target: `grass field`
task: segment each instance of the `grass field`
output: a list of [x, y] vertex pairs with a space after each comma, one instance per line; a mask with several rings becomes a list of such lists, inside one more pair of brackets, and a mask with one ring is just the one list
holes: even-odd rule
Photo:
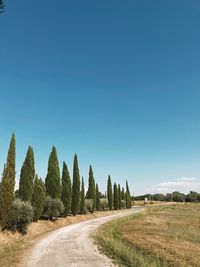
[[149, 207], [142, 213], [137, 215], [111, 222], [101, 227], [95, 238], [101, 250], [103, 251], [117, 261], [120, 266], [144, 266], [157, 267], [174, 266], [181, 267], [200, 266], [200, 204], [178, 204], [174, 206]]

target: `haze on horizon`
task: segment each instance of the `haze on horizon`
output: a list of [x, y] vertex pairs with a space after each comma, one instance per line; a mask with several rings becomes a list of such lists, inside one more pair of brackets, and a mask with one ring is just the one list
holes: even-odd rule
[[72, 175], [72, 162], [74, 154], [78, 154], [80, 172], [87, 183], [89, 167], [92, 163], [95, 177], [99, 184], [102, 192], [109, 173], [115, 182], [129, 181], [131, 192], [136, 195], [146, 193], [161, 192], [165, 193], [177, 190], [186, 193], [191, 190], [200, 191], [200, 72], [200, 5], [199, 1], [148, 1], [138, 2], [129, 0], [124, 3], [115, 0], [98, 2], [90, 1], [78, 1], [74, 2], [61, 0], [54, 2], [49, 0], [48, 4], [37, 0], [29, 2], [23, 0], [19, 2], [5, 2], [5, 10], [0, 15], [0, 169], [2, 173], [11, 134], [14, 130], [17, 141], [17, 178], [19, 178], [21, 168], [28, 146], [32, 145], [35, 153], [37, 174], [45, 179], [47, 171], [47, 164], [52, 145], [57, 147], [61, 169], [63, 160], [67, 161]]

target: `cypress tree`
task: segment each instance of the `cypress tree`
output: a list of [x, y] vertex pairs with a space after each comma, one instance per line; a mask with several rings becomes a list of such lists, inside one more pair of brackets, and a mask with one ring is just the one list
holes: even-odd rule
[[124, 188], [122, 188], [121, 193], [121, 199], [124, 200], [125, 200], [125, 195]]
[[3, 13], [4, 9], [4, 1], [2, 0], [0, 0], [0, 14]]
[[121, 187], [119, 183], [118, 186], [118, 202], [119, 200], [118, 204], [118, 208], [121, 209], [121, 199], [122, 201], [121, 192]]
[[84, 182], [84, 178], [82, 177], [81, 196], [80, 209], [80, 213], [83, 214], [84, 214], [85, 208], [85, 189]]
[[93, 201], [93, 208], [92, 213], [96, 207], [96, 196], [95, 181], [92, 168], [90, 164], [89, 173], [89, 184], [88, 188], [87, 197], [88, 199], [92, 199]]
[[113, 199], [112, 188], [112, 184], [110, 174], [108, 177], [107, 187], [107, 191], [108, 205], [110, 210], [112, 210], [113, 204]]
[[126, 201], [126, 208], [131, 208], [132, 203], [131, 205], [131, 199], [129, 187], [127, 180], [126, 182], [126, 195], [125, 193]]
[[72, 195], [72, 199], [71, 210], [73, 215], [75, 216], [77, 214], [79, 206], [80, 198], [80, 177], [78, 165], [78, 159], [76, 154], [74, 158], [73, 176]]
[[117, 210], [118, 210], [119, 201], [118, 196], [118, 190], [117, 185], [118, 184], [114, 183], [114, 189], [113, 187], [114, 195], [114, 209]]
[[50, 154], [48, 164], [48, 171], [47, 176], [45, 182], [47, 195], [54, 199], [57, 198], [61, 198], [61, 191], [60, 176], [59, 165], [56, 148], [53, 145], [52, 151]]
[[71, 181], [69, 173], [68, 168], [65, 162], [63, 162], [62, 180], [62, 197], [61, 199], [63, 203], [65, 208], [64, 213], [63, 215], [66, 216], [68, 215], [71, 209]]
[[21, 169], [20, 179], [19, 186], [19, 195], [22, 200], [31, 202], [33, 190], [33, 185], [35, 174], [35, 169], [34, 154], [33, 150], [31, 146], [29, 146], [26, 156], [25, 160]]
[[96, 184], [96, 210], [99, 211], [100, 209], [100, 195], [99, 191], [98, 184]]
[[36, 174], [36, 176], [34, 182], [32, 198], [32, 206], [34, 210], [34, 221], [36, 221], [36, 223], [42, 214], [43, 210], [43, 208], [46, 196], [46, 190], [44, 182], [43, 182], [41, 178], [40, 180]]
[[16, 170], [15, 172], [16, 158], [16, 143], [15, 136], [13, 133], [11, 140], [8, 152], [7, 158], [7, 162], [4, 168], [3, 174], [1, 182], [0, 193], [0, 219], [1, 229], [5, 229], [7, 223], [9, 218], [9, 212], [10, 212], [14, 197], [15, 180]]

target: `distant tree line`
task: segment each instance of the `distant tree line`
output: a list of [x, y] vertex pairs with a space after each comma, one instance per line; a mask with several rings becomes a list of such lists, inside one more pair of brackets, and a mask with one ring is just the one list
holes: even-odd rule
[[93, 170], [91, 164], [89, 170], [88, 189], [85, 194], [84, 178], [80, 179], [80, 173], [78, 165], [78, 158], [76, 154], [74, 157], [72, 182], [66, 162], [63, 162], [61, 175], [56, 147], [53, 146], [49, 157], [48, 164], [47, 175], [44, 182], [36, 173], [35, 168], [34, 152], [33, 148], [29, 146], [20, 172], [19, 189], [15, 191], [16, 167], [16, 143], [15, 136], [13, 133], [8, 152], [7, 161], [4, 168], [0, 185], [0, 226], [2, 230], [8, 229], [25, 233], [28, 225], [33, 221], [37, 222], [40, 218], [53, 219], [60, 216], [66, 217], [70, 214], [74, 215], [81, 214], [92, 213], [95, 211], [127, 208], [131, 208], [131, 197], [128, 183], [126, 180], [126, 189], [115, 183], [112, 187], [112, 181], [110, 176], [108, 176], [107, 185], [107, 192], [103, 195], [99, 190], [98, 184], [95, 181]]
[[191, 191], [187, 194], [184, 194], [177, 191], [176, 191], [172, 193], [162, 194], [148, 194], [137, 196], [134, 197], [134, 200], [143, 200], [146, 198], [151, 201], [160, 201], [177, 202], [200, 202], [200, 193], [194, 192], [195, 191]]

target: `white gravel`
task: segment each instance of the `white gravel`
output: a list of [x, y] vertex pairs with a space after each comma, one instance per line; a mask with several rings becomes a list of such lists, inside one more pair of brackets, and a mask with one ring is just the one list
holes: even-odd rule
[[28, 267], [91, 267], [109, 267], [114, 266], [111, 260], [104, 255], [100, 254], [96, 246], [90, 237], [91, 234], [101, 225], [107, 222], [112, 220], [130, 215], [139, 212], [145, 208], [141, 207], [135, 207], [130, 210], [120, 214], [117, 214], [82, 222], [61, 228], [50, 233], [42, 240], [37, 243], [34, 247], [29, 258], [28, 259], [26, 265]]

